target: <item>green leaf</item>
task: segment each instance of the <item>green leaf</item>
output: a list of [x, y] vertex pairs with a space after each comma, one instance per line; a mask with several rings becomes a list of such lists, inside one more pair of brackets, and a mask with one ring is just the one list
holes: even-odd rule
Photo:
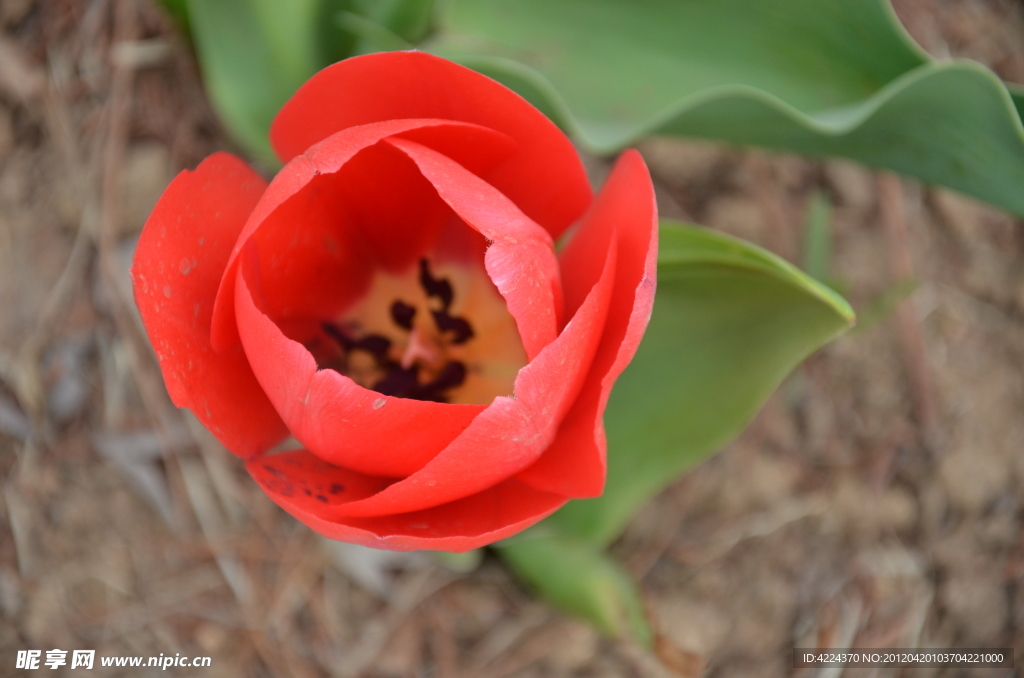
[[839, 155], [943, 184], [1024, 216], [1024, 131], [1019, 114], [1024, 97], [1016, 87], [1009, 91], [990, 70], [970, 61], [934, 62], [907, 37], [886, 0], [634, 0], [450, 0], [441, 16], [438, 37], [426, 47], [499, 79], [531, 100], [592, 151], [609, 154], [648, 134], [675, 134], [771, 147], [812, 155]]
[[430, 30], [433, 18], [434, 0], [354, 0], [351, 11], [340, 13], [337, 17], [340, 26], [356, 38], [354, 53], [363, 54], [371, 52], [412, 49], [414, 45], [423, 39]]
[[651, 322], [635, 358], [616, 383], [604, 418], [608, 443], [608, 475], [604, 495], [595, 499], [573, 501], [541, 525], [555, 533], [604, 546], [616, 537], [639, 506], [689, 468], [724, 446], [742, 430], [785, 376], [806, 357], [853, 324], [853, 312], [841, 297], [784, 261], [748, 243], [715, 232], [664, 220], [660, 234], [658, 289]]
[[386, 27], [354, 12], [343, 11], [339, 13], [336, 18], [338, 25], [357, 39], [355, 51], [361, 54], [374, 52], [411, 49], [412, 45]]
[[355, 54], [357, 37], [339, 25], [337, 19], [338, 15], [348, 10], [352, 4], [352, 0], [317, 0], [317, 6], [315, 22], [317, 27], [315, 38], [317, 42], [317, 59], [316, 70], [320, 69]]
[[650, 646], [652, 635], [646, 620], [640, 595], [633, 578], [599, 548], [583, 541], [560, 537], [554, 538], [543, 535], [543, 531], [535, 529], [496, 545], [498, 552], [508, 565], [527, 583], [535, 588], [552, 603], [566, 611], [589, 620], [598, 630], [612, 637], [630, 636], [644, 645]]
[[348, 5], [344, 0], [292, 0], [286, 3], [275, 0], [187, 0], [188, 16], [208, 93], [228, 132], [254, 157], [271, 167], [276, 167], [278, 162], [269, 144], [268, 133], [273, 117], [290, 96], [315, 72], [332, 61], [348, 55], [353, 38], [341, 29], [329, 18]]
[[609, 636], [629, 635], [648, 646], [651, 636], [635, 581], [602, 551], [644, 501], [738, 434], [780, 382], [804, 358], [853, 324], [853, 312], [838, 295], [776, 256], [733, 237], [663, 219], [660, 235], [658, 286], [653, 316], [637, 355], [615, 385], [605, 417], [608, 446], [608, 476], [604, 494], [599, 498], [571, 502], [550, 518], [522, 534], [495, 545], [507, 564], [554, 605], [587, 619]]
[[423, 39], [429, 30], [433, 15], [434, 0], [354, 0], [354, 10], [360, 15], [386, 29], [406, 42], [414, 44]]

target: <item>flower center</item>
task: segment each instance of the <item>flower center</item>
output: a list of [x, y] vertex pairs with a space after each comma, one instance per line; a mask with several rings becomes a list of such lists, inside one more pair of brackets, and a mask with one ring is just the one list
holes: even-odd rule
[[499, 294], [481, 268], [449, 265], [435, 269], [425, 257], [419, 264], [400, 276], [378, 271], [365, 298], [338, 319], [322, 323], [321, 329], [328, 340], [311, 347], [321, 369], [335, 369], [362, 386], [389, 396], [439, 402], [488, 404], [497, 396], [511, 394], [515, 376], [526, 360], [517, 329]]

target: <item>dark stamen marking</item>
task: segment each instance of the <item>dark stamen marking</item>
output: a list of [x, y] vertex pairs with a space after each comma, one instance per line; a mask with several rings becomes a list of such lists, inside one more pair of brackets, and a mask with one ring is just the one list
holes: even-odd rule
[[439, 311], [432, 311], [432, 316], [437, 327], [440, 332], [453, 332], [455, 336], [451, 339], [453, 344], [463, 344], [474, 336], [474, 332], [470, 324], [465, 318], [452, 316], [445, 310]]
[[332, 494], [338, 494], [344, 491], [344, 486], [339, 483], [333, 483], [328, 490]]
[[450, 282], [446, 279], [438, 279], [433, 277], [430, 271], [429, 262], [425, 257], [420, 260], [420, 283], [428, 297], [436, 297], [441, 300], [443, 309], [447, 310], [451, 304], [453, 299], [453, 291]]
[[373, 386], [374, 390], [384, 395], [436, 402], [447, 402], [444, 392], [463, 384], [467, 375], [467, 370], [464, 364], [458, 361], [452, 361], [445, 366], [436, 378], [424, 384], [419, 383], [419, 368], [415, 365], [407, 369], [403, 368], [399, 365], [395, 365], [387, 375]]
[[369, 334], [360, 339], [356, 340], [350, 337], [340, 328], [330, 323], [325, 322], [321, 324], [322, 329], [344, 349], [346, 353], [355, 350], [362, 350], [371, 354], [379, 363], [388, 362], [387, 354], [391, 347], [391, 340], [383, 335], [375, 334]]
[[391, 340], [384, 336], [376, 334], [370, 334], [357, 341], [355, 347], [363, 350], [371, 354], [379, 361], [383, 361], [387, 359], [387, 353], [391, 346]]
[[329, 502], [328, 501], [327, 497], [321, 494], [316, 494], [315, 497], [318, 501], [325, 503]]
[[[434, 379], [424, 384], [420, 384], [420, 366], [414, 364], [407, 369], [388, 355], [393, 342], [382, 334], [369, 334], [357, 339], [343, 328], [325, 321], [322, 325], [323, 331], [343, 349], [345, 356], [338, 367], [340, 372], [346, 373], [348, 354], [354, 350], [365, 351], [374, 357], [378, 367], [385, 375], [370, 387], [381, 395], [438, 402], [447, 402], [445, 392], [463, 384], [468, 374], [464, 363], [457, 361], [448, 362]], [[454, 298], [453, 287], [447, 278], [434, 278], [427, 258], [419, 260], [420, 272], [419, 281], [427, 296], [440, 300], [441, 310], [430, 310], [439, 333], [448, 335], [450, 344], [463, 344], [474, 336], [475, 332], [466, 318], [450, 315], [449, 310]], [[389, 309], [394, 324], [411, 332], [417, 308], [400, 300], [394, 300]], [[336, 483], [331, 485], [328, 493], [335, 494], [344, 491], [344, 487]], [[315, 495], [318, 500], [327, 501], [323, 495]], [[303, 490], [309, 496], [313, 496], [309, 490]]]
[[372, 386], [373, 390], [383, 395], [407, 398], [415, 398], [415, 394], [419, 386], [418, 381], [419, 366], [414, 365], [407, 369], [402, 367], [398, 364], [394, 364], [389, 373]]
[[400, 300], [396, 300], [392, 304], [390, 308], [391, 317], [395, 324], [407, 330], [411, 330], [413, 322], [417, 309], [413, 306], [407, 304]]
[[439, 397], [443, 391], [462, 385], [467, 375], [467, 370], [464, 364], [459, 361], [450, 361], [442, 370], [435, 379], [421, 387], [423, 392], [432, 394], [436, 393]]

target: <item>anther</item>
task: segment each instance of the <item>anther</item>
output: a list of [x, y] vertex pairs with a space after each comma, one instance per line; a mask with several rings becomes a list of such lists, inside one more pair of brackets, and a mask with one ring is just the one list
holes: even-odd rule
[[434, 278], [431, 273], [428, 260], [422, 257], [419, 262], [420, 266], [420, 283], [428, 297], [436, 297], [441, 301], [443, 309], [447, 310], [451, 304], [453, 299], [453, 291], [450, 282], [446, 279], [442, 279]]
[[422, 391], [427, 394], [432, 394], [436, 393], [438, 396], [446, 390], [457, 387], [463, 384], [467, 375], [467, 370], [464, 364], [459, 361], [450, 361], [442, 370], [435, 379], [422, 386]]
[[[429, 309], [436, 329], [436, 333], [414, 324], [418, 308], [399, 299], [394, 300], [389, 307], [390, 317], [394, 324], [410, 333], [401, 357], [392, 355], [393, 343], [386, 335], [372, 333], [359, 337], [354, 328], [339, 326], [326, 322], [321, 325], [324, 333], [338, 344], [344, 355], [336, 367], [341, 373], [349, 374], [351, 353], [358, 350], [367, 353], [374, 359], [375, 367], [361, 366], [353, 371], [360, 384], [371, 380], [369, 375], [373, 374], [376, 380], [370, 388], [383, 395], [437, 402], [447, 402], [446, 392], [463, 384], [468, 374], [465, 364], [459, 361], [443, 363], [445, 351], [443, 346], [463, 344], [474, 336], [474, 330], [466, 318], [452, 315], [450, 310], [454, 297], [453, 287], [448, 279], [434, 277], [426, 257], [419, 260], [419, 282], [427, 297], [438, 301]], [[424, 368], [435, 377], [421, 384], [421, 373]], [[439, 372], [433, 371], [443, 364]]]
[[371, 389], [383, 395], [407, 398], [416, 398], [419, 387], [418, 378], [419, 367], [415, 365], [407, 369], [396, 364], [385, 376], [374, 384]]
[[369, 334], [356, 342], [355, 347], [363, 350], [371, 354], [379, 361], [387, 360], [387, 356], [392, 344], [391, 340], [384, 336], [377, 334]]
[[455, 335], [451, 340], [453, 344], [463, 344], [474, 336], [474, 332], [468, 321], [461, 317], [452, 316], [445, 310], [438, 311], [434, 310], [432, 314], [435, 323], [439, 331], [443, 333], [447, 332], [451, 332]]
[[382, 335], [376, 334], [369, 334], [362, 338], [357, 340], [350, 338], [341, 328], [326, 322], [321, 325], [322, 329], [344, 349], [346, 353], [355, 350], [362, 350], [372, 355], [378, 362], [387, 360], [387, 355], [392, 343], [390, 339]]
[[407, 304], [400, 300], [396, 300], [392, 304], [390, 308], [391, 317], [395, 324], [407, 330], [411, 330], [416, 311], [416, 307]]

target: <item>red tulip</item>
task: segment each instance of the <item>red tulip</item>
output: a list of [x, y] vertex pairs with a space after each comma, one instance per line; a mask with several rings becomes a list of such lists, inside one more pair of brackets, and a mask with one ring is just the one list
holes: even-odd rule
[[[243, 162], [221, 152], [176, 177], [155, 207], [140, 237], [132, 270], [136, 300], [175, 405], [188, 408], [228, 449], [247, 460], [247, 470], [277, 504], [316, 531], [330, 538], [388, 549], [468, 550], [514, 534], [557, 510], [569, 499], [600, 495], [606, 471], [603, 411], [614, 381], [633, 356], [648, 321], [654, 299], [657, 219], [651, 180], [638, 152], [625, 151], [595, 199], [573, 145], [550, 121], [511, 90], [462, 66], [416, 51], [359, 56], [328, 67], [310, 79], [278, 113], [270, 138], [285, 166], [269, 184]], [[267, 454], [291, 433], [305, 449]], [[553, 243], [575, 222], [576, 227], [557, 254]]]

